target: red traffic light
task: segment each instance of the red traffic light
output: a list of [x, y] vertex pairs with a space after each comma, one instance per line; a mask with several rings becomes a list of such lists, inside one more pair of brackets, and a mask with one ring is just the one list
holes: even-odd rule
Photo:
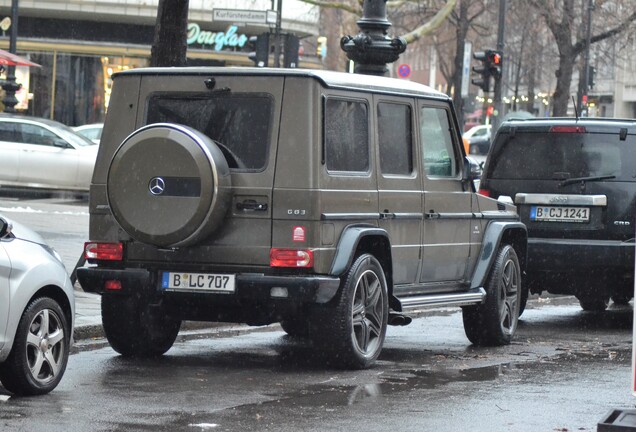
[[489, 54], [489, 60], [491, 64], [496, 66], [500, 66], [501, 64], [502, 57], [500, 53], [496, 51], [491, 51], [487, 54]]
[[487, 107], [486, 112], [487, 116], [492, 116], [494, 113], [494, 106], [491, 105]]

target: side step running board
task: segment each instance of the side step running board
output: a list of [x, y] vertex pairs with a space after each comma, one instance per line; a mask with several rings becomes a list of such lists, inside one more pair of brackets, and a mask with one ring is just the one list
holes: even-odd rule
[[482, 303], [486, 296], [486, 292], [482, 287], [455, 293], [434, 294], [426, 295], [412, 296], [397, 298], [401, 306], [402, 311], [424, 307], [441, 306], [464, 306]]

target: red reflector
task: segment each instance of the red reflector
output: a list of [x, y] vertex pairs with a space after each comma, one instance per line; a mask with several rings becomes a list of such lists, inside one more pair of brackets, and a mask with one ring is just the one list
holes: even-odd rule
[[276, 248], [270, 250], [270, 266], [273, 267], [304, 267], [302, 268], [312, 267], [313, 263], [313, 252], [309, 250], [281, 249], [274, 249]]
[[85, 258], [89, 260], [102, 260], [121, 261], [123, 258], [123, 243], [106, 243], [86, 242], [84, 248], [85, 254]]
[[486, 189], [479, 189], [477, 193], [487, 197], [490, 197], [491, 195], [490, 191]]
[[110, 291], [114, 291], [121, 290], [122, 286], [121, 281], [117, 280], [106, 280], [104, 284], [104, 289]]
[[586, 131], [585, 127], [583, 126], [553, 126], [549, 129], [551, 133], [585, 133]]

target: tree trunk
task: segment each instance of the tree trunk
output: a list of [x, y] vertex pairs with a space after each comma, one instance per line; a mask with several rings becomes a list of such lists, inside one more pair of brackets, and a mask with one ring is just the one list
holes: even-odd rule
[[539, 66], [538, 53], [539, 53], [537, 37], [531, 38], [530, 56], [530, 61], [528, 62], [527, 81], [527, 95], [528, 99], [525, 110], [535, 115], [535, 110], [534, 106], [535, 102], [535, 90], [538, 66]]
[[463, 65], [465, 50], [465, 44], [466, 38], [470, 24], [468, 17], [469, 0], [459, 0], [459, 14], [456, 32], [456, 48], [454, 62], [454, 69], [452, 77], [453, 96], [453, 100], [459, 123], [463, 131], [464, 115], [464, 101], [461, 94], [462, 81], [463, 77]]
[[570, 97], [570, 89], [572, 81], [573, 71], [573, 66], [576, 60], [576, 54], [570, 53], [570, 50], [563, 50], [566, 52], [561, 52], [559, 56], [559, 67], [555, 74], [557, 78], [557, 82], [555, 91], [553, 95], [553, 111], [552, 115], [555, 117], [566, 116]]
[[166, 67], [169, 66], [182, 66], [186, 65], [187, 42], [187, 23], [189, 0], [159, 0], [155, 31], [151, 54], [150, 66]]

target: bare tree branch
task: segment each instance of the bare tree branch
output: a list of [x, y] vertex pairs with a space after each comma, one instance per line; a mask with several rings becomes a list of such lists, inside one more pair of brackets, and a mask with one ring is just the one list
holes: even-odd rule
[[328, 8], [339, 9], [355, 14], [359, 16], [363, 13], [361, 7], [356, 7], [344, 2], [340, 1], [311, 0], [301, 0], [302, 2], [317, 6]]
[[[636, 19], [636, 10], [626, 19], [617, 26], [602, 33], [595, 35], [591, 36], [590, 41], [592, 44], [611, 37], [621, 33], [627, 29]], [[587, 42], [583, 40], [579, 40], [573, 47], [575, 52], [578, 53], [582, 52], [585, 48]]]
[[406, 40], [407, 44], [416, 41], [422, 37], [431, 33], [436, 30], [445, 22], [447, 18], [453, 11], [457, 3], [457, 0], [448, 0], [445, 6], [436, 13], [431, 20], [419, 27], [403, 36], [402, 37]]

